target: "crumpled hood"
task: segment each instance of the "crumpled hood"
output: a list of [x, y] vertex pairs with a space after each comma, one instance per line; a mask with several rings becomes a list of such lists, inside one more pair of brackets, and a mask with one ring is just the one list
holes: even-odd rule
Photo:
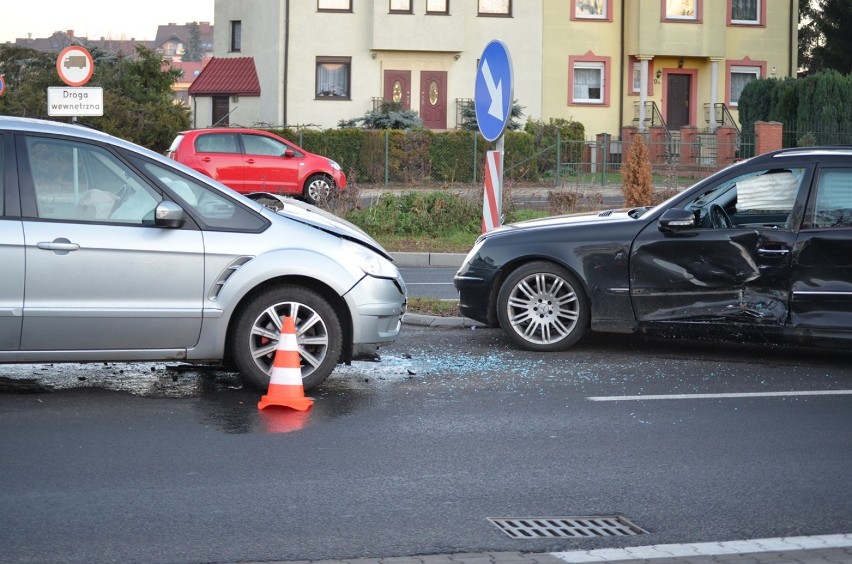
[[633, 222], [645, 208], [624, 209], [614, 209], [601, 211], [571, 214], [534, 219], [505, 225], [496, 229], [491, 233], [507, 232], [520, 229], [543, 228], [571, 225], [602, 223], [628, 220]]
[[316, 206], [292, 198], [270, 193], [254, 193], [245, 195], [261, 204], [263, 200], [274, 199], [277, 203], [275, 213], [293, 220], [362, 244], [369, 247], [389, 260], [394, 260], [381, 245], [364, 231], [352, 223]]

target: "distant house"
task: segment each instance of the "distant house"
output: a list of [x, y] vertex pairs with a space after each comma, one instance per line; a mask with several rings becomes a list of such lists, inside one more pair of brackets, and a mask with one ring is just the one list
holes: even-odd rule
[[[237, 58], [214, 58], [209, 61], [195, 81], [188, 88], [193, 113], [194, 127], [227, 126], [232, 124], [231, 114], [240, 109], [242, 115], [258, 115], [260, 110], [260, 102], [261, 88], [254, 60], [248, 56]], [[194, 118], [199, 115], [210, 116], [212, 121], [204, 120], [200, 125]], [[236, 122], [245, 125], [256, 125], [256, 121], [249, 122]]]
[[173, 87], [175, 101], [189, 106], [188, 93], [189, 87], [212, 57], [213, 49], [213, 26], [208, 22], [198, 22], [200, 47], [203, 58], [197, 62], [185, 62], [181, 60], [191, 37], [191, 22], [180, 25], [173, 23], [158, 26], [155, 40], [151, 41], [131, 39], [119, 39], [103, 38], [95, 40], [75, 35], [74, 30], [58, 31], [46, 38], [19, 38], [15, 40], [14, 45], [46, 53], [58, 53], [70, 45], [80, 45], [90, 49], [96, 49], [108, 53], [121, 53], [131, 57], [135, 56], [136, 46], [141, 45], [162, 55], [171, 67], [182, 71], [182, 76]]
[[[191, 38], [191, 22], [181, 25], [173, 23], [158, 26], [156, 37], [153, 43], [154, 47], [164, 58], [174, 61], [181, 61]], [[202, 58], [213, 56], [213, 34], [214, 26], [207, 22], [198, 22], [200, 46], [202, 53]]]
[[136, 45], [142, 45], [148, 48], [153, 48], [154, 43], [149, 41], [132, 39], [121, 39], [101, 38], [96, 40], [85, 37], [75, 35], [74, 30], [55, 31], [49, 38], [17, 38], [14, 43], [15, 46], [24, 47], [46, 53], [59, 53], [65, 48], [72, 45], [81, 45], [89, 49], [95, 48], [110, 53], [122, 53], [132, 56], [135, 52]]
[[174, 93], [174, 100], [189, 108], [190, 104], [188, 92], [189, 88], [212, 58], [206, 57], [201, 62], [185, 62], [178, 60], [165, 63], [172, 68], [181, 71], [181, 78], [174, 85], [172, 89]]

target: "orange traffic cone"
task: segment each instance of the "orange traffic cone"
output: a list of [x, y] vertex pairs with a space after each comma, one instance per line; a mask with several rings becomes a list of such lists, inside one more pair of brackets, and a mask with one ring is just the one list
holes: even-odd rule
[[301, 370], [294, 319], [288, 316], [283, 319], [282, 330], [274, 358], [269, 387], [267, 394], [262, 397], [258, 405], [261, 410], [270, 406], [283, 406], [302, 411], [310, 409], [313, 404], [313, 400], [304, 396], [302, 381]]

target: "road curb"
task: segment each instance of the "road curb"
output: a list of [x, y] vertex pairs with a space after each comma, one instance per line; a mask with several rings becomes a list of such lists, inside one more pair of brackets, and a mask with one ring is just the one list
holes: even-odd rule
[[402, 320], [403, 324], [428, 327], [436, 327], [440, 328], [455, 327], [463, 328], [468, 327], [472, 328], [477, 327], [486, 327], [485, 325], [470, 319], [462, 317], [444, 317], [413, 313], [405, 313]]
[[419, 252], [392, 252], [390, 254], [398, 267], [459, 267], [463, 262], [467, 254], [461, 253], [441, 253]]

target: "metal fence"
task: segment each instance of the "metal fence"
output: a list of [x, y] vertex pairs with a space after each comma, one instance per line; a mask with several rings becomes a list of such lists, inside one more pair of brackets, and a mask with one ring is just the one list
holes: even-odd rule
[[[486, 151], [494, 149], [496, 144], [487, 142], [477, 133], [462, 131], [439, 133], [427, 131], [358, 131], [336, 130], [320, 132], [304, 129], [282, 133], [307, 150], [333, 158], [343, 167], [351, 182], [372, 185], [398, 185], [416, 187], [435, 187], [459, 185], [477, 185], [483, 182]], [[558, 187], [579, 184], [621, 185], [621, 161], [627, 153], [629, 142], [606, 135], [584, 140], [563, 140], [558, 133], [550, 138], [510, 131], [504, 135], [504, 180], [509, 183]], [[699, 133], [686, 141], [676, 131], [659, 139], [643, 134], [649, 153], [652, 170], [656, 183], [664, 179], [670, 186], [685, 186], [753, 153], [754, 139], [738, 134], [725, 140], [710, 132]]]

